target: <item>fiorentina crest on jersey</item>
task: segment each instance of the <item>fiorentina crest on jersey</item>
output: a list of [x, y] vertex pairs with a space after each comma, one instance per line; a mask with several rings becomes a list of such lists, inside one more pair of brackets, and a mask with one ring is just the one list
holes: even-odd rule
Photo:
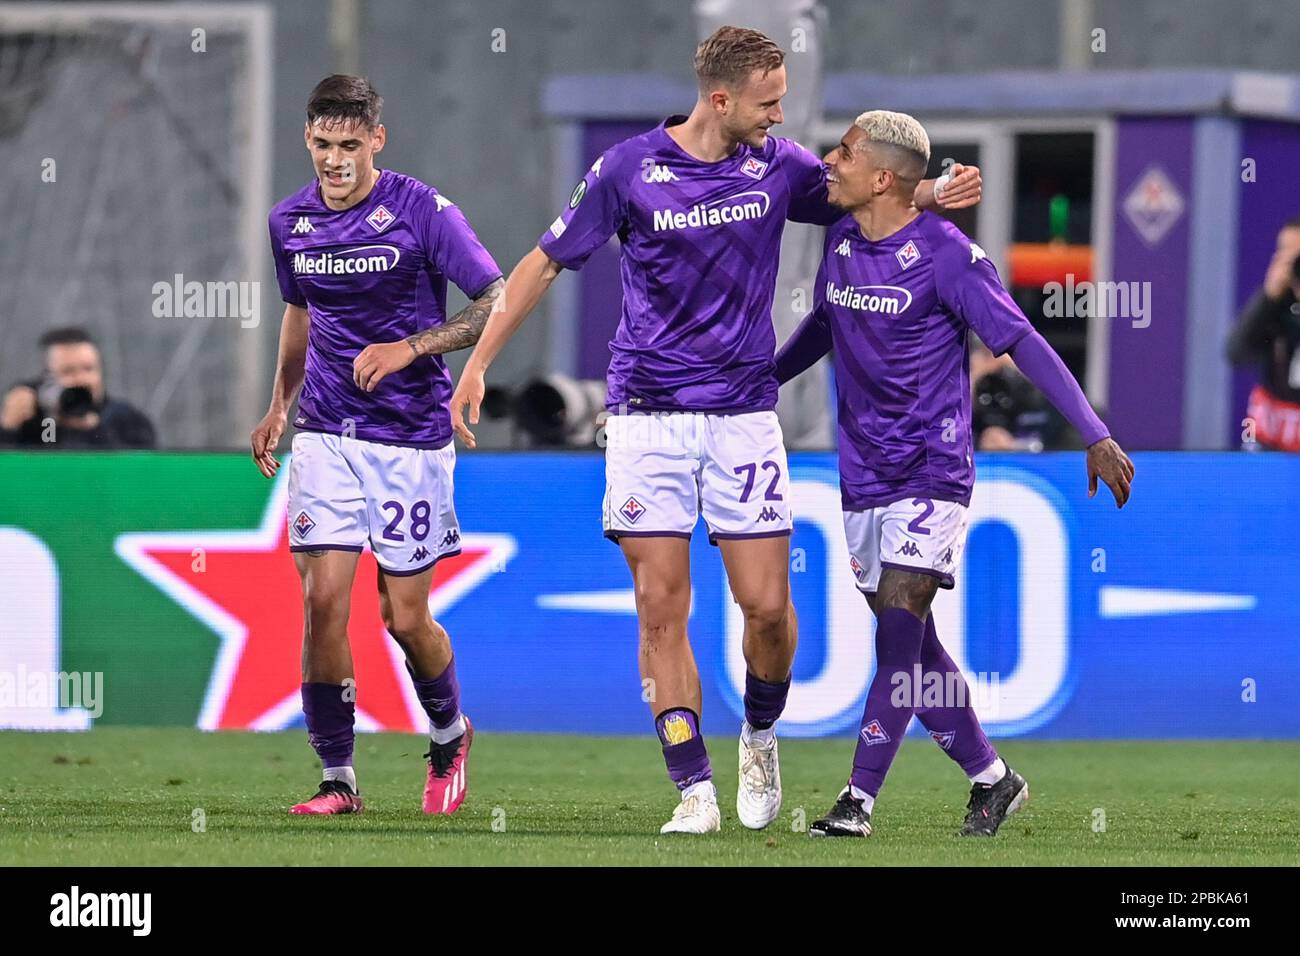
[[387, 210], [385, 206], [381, 204], [368, 216], [366, 217], [366, 221], [378, 232], [382, 232], [394, 221], [395, 217], [392, 213]]
[[913, 241], [909, 240], [901, 249], [897, 251], [896, 256], [903, 269], [907, 268], [918, 260], [921, 256]]
[[860, 735], [864, 741], [869, 746], [889, 742], [891, 739], [880, 724], [878, 720], [872, 719], [861, 730]]
[[741, 172], [757, 180], [762, 178], [768, 166], [768, 164], [749, 156], [742, 165]]

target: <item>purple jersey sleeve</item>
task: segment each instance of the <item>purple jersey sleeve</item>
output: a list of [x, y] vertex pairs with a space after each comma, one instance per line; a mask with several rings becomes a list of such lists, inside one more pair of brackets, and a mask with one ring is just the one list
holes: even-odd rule
[[818, 305], [804, 320], [778, 351], [775, 359], [778, 384], [783, 384], [803, 373], [830, 351], [832, 344], [832, 333], [824, 310]]
[[1109, 436], [1109, 432], [1090, 405], [1074, 378], [1057, 354], [1040, 334], [1034, 331], [1019, 340], [1011, 350], [1011, 357], [1021, 371], [1044, 395], [1078, 432], [1086, 447]]
[[1001, 355], [1034, 330], [1031, 324], [1002, 285], [996, 270], [980, 247], [963, 236], [960, 240], [944, 241], [936, 253], [935, 278], [938, 296], [947, 308], [976, 332], [994, 355]]
[[424, 218], [422, 232], [426, 253], [431, 263], [471, 299], [479, 295], [496, 279], [502, 277], [502, 272], [480, 241], [460, 209], [444, 197], [430, 191], [427, 202], [421, 204]]
[[269, 222], [270, 242], [272, 250], [277, 280], [283, 301], [289, 304], [303, 308], [307, 307], [307, 301], [298, 284], [292, 270], [290, 262], [276, 228], [277, 215], [273, 210]]
[[823, 163], [812, 153], [804, 147], [790, 140], [783, 140], [787, 151], [784, 160], [790, 191], [790, 202], [787, 218], [792, 221], [822, 225], [829, 225], [842, 217], [846, 213], [829, 203], [827, 197], [826, 171]]
[[547, 256], [568, 270], [580, 269], [592, 253], [623, 227], [627, 218], [625, 173], [614, 148], [601, 156], [574, 189], [565, 208], [538, 241], [538, 245]]

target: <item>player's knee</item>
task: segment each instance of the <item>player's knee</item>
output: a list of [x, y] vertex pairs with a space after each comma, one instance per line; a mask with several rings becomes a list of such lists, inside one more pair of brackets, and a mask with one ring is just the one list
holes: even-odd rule
[[784, 638], [787, 626], [789, 603], [785, 595], [766, 594], [759, 596], [749, 597], [738, 600], [749, 634], [759, 639], [779, 640]]
[[399, 644], [403, 644], [418, 640], [428, 633], [431, 620], [427, 606], [421, 605], [408, 605], [392, 602], [383, 602], [381, 614], [385, 627]]
[[307, 635], [316, 640], [322, 640], [341, 635], [345, 640], [349, 603], [345, 597], [341, 598], [326, 591], [312, 589], [304, 596], [304, 614]]

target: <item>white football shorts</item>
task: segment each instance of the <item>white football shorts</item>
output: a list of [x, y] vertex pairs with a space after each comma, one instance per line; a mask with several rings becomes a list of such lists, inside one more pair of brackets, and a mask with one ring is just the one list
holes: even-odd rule
[[908, 497], [884, 506], [862, 511], [844, 511], [843, 517], [850, 558], [850, 565], [859, 589], [865, 593], [876, 592], [883, 568], [893, 568], [931, 575], [939, 579], [940, 587], [950, 589], [954, 583], [953, 573], [959, 563], [965, 543], [968, 526], [968, 509], [959, 503], [923, 498]]
[[786, 454], [777, 414], [769, 411], [728, 415], [690, 412], [640, 412], [610, 416], [606, 422], [606, 487], [603, 509], [604, 534], [614, 541], [623, 536], [671, 536], [689, 538], [702, 512], [711, 543], [720, 539], [789, 536], [793, 525]]
[[460, 553], [460, 530], [453, 503], [454, 444], [435, 450], [383, 444], [332, 434], [302, 431], [293, 438], [288, 491], [288, 516], [291, 551], [346, 550], [359, 552], [368, 544], [383, 572], [407, 577], [429, 569], [441, 558]]

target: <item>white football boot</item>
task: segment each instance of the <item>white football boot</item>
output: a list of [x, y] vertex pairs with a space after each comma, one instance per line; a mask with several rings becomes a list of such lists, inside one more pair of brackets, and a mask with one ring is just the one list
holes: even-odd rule
[[716, 789], [711, 781], [704, 781], [689, 787], [683, 792], [681, 801], [674, 811], [671, 819], [661, 827], [661, 834], [676, 833], [701, 834], [720, 831], [720, 812], [717, 801]]
[[743, 825], [749, 829], [761, 830], [775, 820], [781, 810], [782, 796], [776, 735], [770, 735], [767, 744], [753, 737], [747, 722], [742, 728], [739, 744], [739, 784], [737, 796], [737, 814]]

